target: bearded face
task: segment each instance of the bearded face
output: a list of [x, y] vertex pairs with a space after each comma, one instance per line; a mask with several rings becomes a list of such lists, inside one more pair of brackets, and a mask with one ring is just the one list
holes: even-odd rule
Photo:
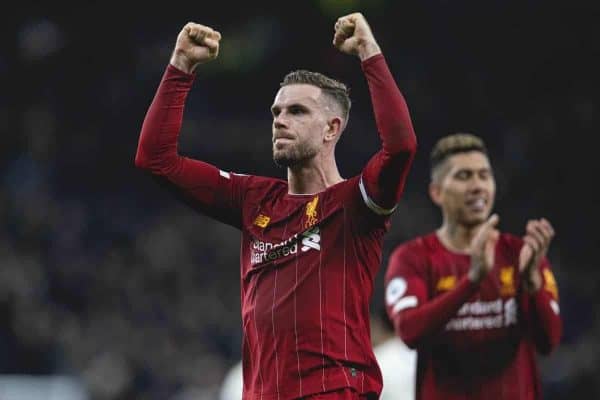
[[301, 164], [317, 156], [323, 145], [323, 133], [327, 125], [327, 119], [320, 101], [321, 91], [318, 87], [306, 84], [286, 85], [280, 89], [271, 108], [273, 117], [272, 136], [274, 161], [278, 166], [291, 167]]
[[319, 150], [317, 146], [308, 140], [276, 139], [273, 143], [273, 159], [276, 164], [281, 167], [293, 167], [311, 159], [317, 155]]

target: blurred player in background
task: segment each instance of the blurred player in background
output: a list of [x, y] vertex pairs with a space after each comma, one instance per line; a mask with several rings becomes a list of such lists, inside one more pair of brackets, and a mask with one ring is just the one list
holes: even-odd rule
[[[136, 156], [136, 165], [150, 172], [200, 212], [241, 230], [241, 304], [244, 336], [242, 354], [245, 399], [343, 399], [376, 398], [381, 391], [382, 379], [370, 342], [369, 307], [375, 277], [382, 259], [383, 234], [389, 229], [390, 216], [400, 198], [416, 149], [416, 140], [407, 107], [368, 24], [360, 13], [340, 17], [335, 25], [333, 43], [341, 52], [359, 57], [369, 88], [381, 145], [359, 175], [346, 179], [341, 177], [334, 156], [335, 147], [348, 121], [350, 102], [346, 85], [320, 74], [301, 70], [286, 75], [271, 107], [273, 157], [276, 164], [287, 168], [287, 180], [231, 173], [204, 162], [179, 156], [177, 146], [186, 98], [193, 84], [196, 67], [217, 57], [221, 34], [209, 27], [195, 23], [186, 24], [179, 34], [171, 58], [143, 123]], [[215, 132], [204, 132], [207, 142]]]
[[219, 388], [218, 395], [218, 400], [242, 400], [243, 386], [243, 368], [242, 361], [240, 360], [230, 367], [230, 368], [227, 372]]
[[535, 352], [547, 354], [559, 344], [562, 326], [559, 314], [558, 291], [546, 254], [554, 233], [553, 227], [545, 218], [527, 221], [523, 238], [496, 230], [498, 215], [490, 215], [495, 197], [495, 181], [484, 142], [472, 134], [455, 134], [440, 139], [431, 152], [431, 179], [429, 193], [434, 203], [441, 208], [443, 225], [434, 232], [399, 245], [391, 255], [385, 277], [385, 299], [388, 312], [397, 333], [408, 346], [418, 349], [417, 380], [417, 400], [505, 399], [510, 400], [540, 399], [542, 394]]
[[381, 311], [372, 314], [371, 332], [375, 355], [383, 376], [383, 389], [380, 396], [380, 400], [415, 400], [416, 367], [416, 351], [409, 348], [402, 341], [399, 336], [395, 334], [394, 327], [386, 312], [386, 308], [382, 307]]

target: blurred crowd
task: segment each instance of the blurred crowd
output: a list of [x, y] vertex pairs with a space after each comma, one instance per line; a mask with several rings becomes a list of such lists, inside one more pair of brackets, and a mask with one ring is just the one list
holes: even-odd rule
[[[411, 109], [419, 141], [419, 153], [386, 242], [384, 257], [400, 242], [437, 227], [440, 215], [427, 196], [427, 156], [433, 142], [444, 134], [460, 130], [478, 134], [488, 142], [499, 188], [496, 207], [503, 228], [520, 235], [528, 218], [545, 216], [558, 230], [549, 255], [561, 292], [561, 308], [565, 326], [563, 342], [557, 352], [541, 361], [546, 399], [599, 398], [600, 338], [600, 271], [596, 266], [598, 198], [592, 191], [595, 151], [589, 143], [598, 131], [598, 104], [592, 99], [598, 61], [593, 61], [592, 38], [599, 36], [591, 22], [597, 6], [565, 8], [535, 1], [517, 7], [494, 1], [486, 8], [440, 2], [411, 2], [402, 6], [381, 0], [368, 7], [365, 2], [314, 1], [291, 16], [283, 9], [241, 9], [226, 16], [221, 11], [145, 10], [139, 14], [114, 15], [114, 10], [98, 5], [66, 10], [36, 8], [7, 14], [0, 58], [0, 277], [0, 374], [71, 374], [83, 380], [93, 400], [157, 399], [214, 399], [226, 372], [240, 358], [241, 340], [239, 300], [238, 231], [199, 215], [174, 200], [148, 176], [132, 167], [141, 122], [153, 95], [180, 27], [191, 19], [214, 24], [224, 35], [221, 59], [199, 72], [186, 112], [180, 151], [235, 172], [284, 176], [271, 162], [269, 105], [283, 75], [293, 68], [312, 68], [349, 82], [354, 103], [349, 126], [338, 147], [339, 168], [346, 177], [357, 173], [378, 146], [367, 89], [357, 62], [335, 52], [330, 45], [332, 25], [345, 4], [362, 5]], [[373, 300], [374, 310], [382, 304], [381, 273]], [[92, 14], [96, 20], [110, 19], [110, 26], [88, 26]], [[311, 31], [305, 32], [298, 16], [315, 21]]]

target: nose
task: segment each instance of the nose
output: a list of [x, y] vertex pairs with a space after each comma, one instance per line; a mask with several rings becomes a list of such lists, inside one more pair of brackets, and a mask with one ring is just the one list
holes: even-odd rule
[[287, 124], [284, 118], [282, 118], [281, 113], [273, 118], [273, 124], [274, 128], [278, 129], [287, 128]]
[[485, 189], [485, 181], [475, 175], [473, 179], [471, 179], [470, 190], [474, 192], [479, 192]]

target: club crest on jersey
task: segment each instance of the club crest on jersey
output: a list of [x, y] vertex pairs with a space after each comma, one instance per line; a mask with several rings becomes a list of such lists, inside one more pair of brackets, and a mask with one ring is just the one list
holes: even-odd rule
[[456, 285], [456, 276], [451, 275], [449, 276], [441, 277], [438, 281], [436, 287], [437, 291], [447, 291], [453, 289]]
[[268, 225], [270, 221], [270, 217], [263, 214], [259, 214], [254, 221], [254, 225], [256, 225], [262, 228], [264, 228]]
[[309, 228], [316, 224], [318, 219], [317, 218], [317, 207], [319, 199], [319, 197], [315, 196], [311, 201], [306, 204], [306, 213], [305, 211], [306, 219], [304, 225], [305, 228]]
[[544, 269], [543, 271], [544, 283], [544, 289], [551, 293], [554, 299], [557, 300], [558, 298], [558, 289], [556, 281], [554, 276], [550, 269]]
[[503, 296], [512, 296], [516, 293], [516, 289], [514, 279], [514, 266], [508, 266], [500, 268], [499, 278], [500, 282], [500, 294]]

